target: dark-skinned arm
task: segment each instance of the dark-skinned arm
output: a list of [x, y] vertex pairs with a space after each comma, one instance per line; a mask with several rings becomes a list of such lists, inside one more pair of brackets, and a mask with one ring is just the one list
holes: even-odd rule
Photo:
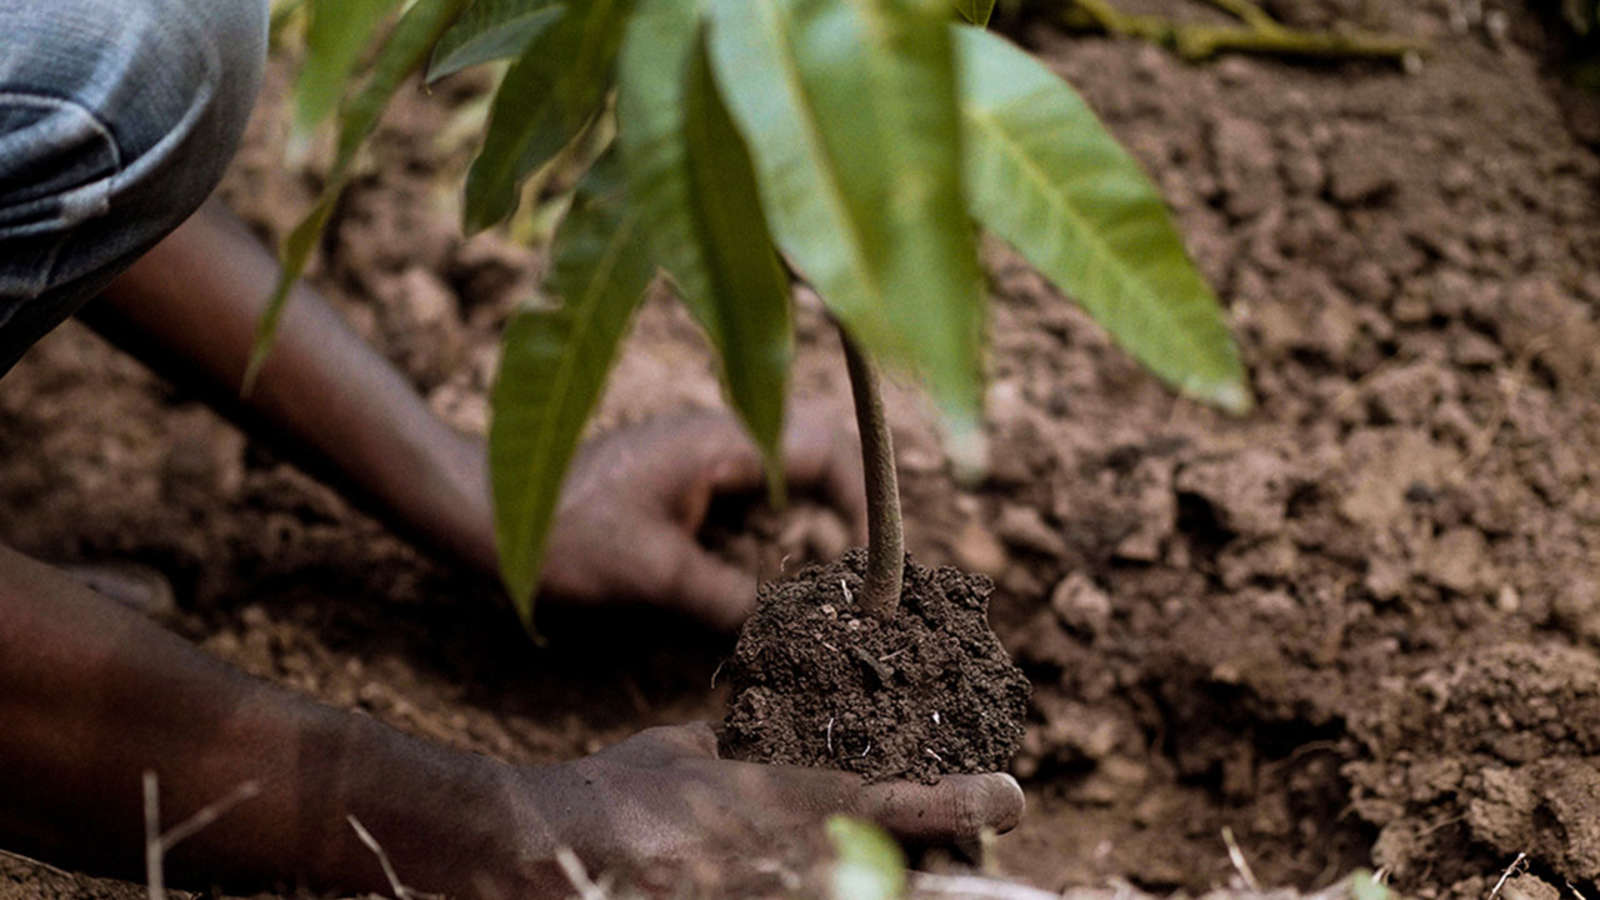
[[299, 463], [426, 544], [487, 571], [494, 570], [494, 547], [481, 441], [456, 432], [436, 417], [400, 373], [361, 339], [323, 299], [303, 283], [295, 287], [272, 350], [249, 397], [240, 398], [241, 383], [257, 323], [279, 271], [276, 261], [246, 227], [218, 202], [212, 200], [118, 278], [78, 315], [106, 338], [185, 389], [195, 393], [291, 455]]
[[[837, 810], [877, 819], [907, 838], [938, 843], [974, 837], [982, 827], [1008, 828], [1021, 814], [1022, 794], [1008, 776], [953, 776], [934, 786], [862, 783], [846, 774], [720, 761], [704, 725], [651, 730], [588, 758], [541, 768], [520, 768], [408, 738], [365, 717], [339, 712], [241, 674], [47, 567], [0, 548], [0, 805], [0, 844], [97, 871], [138, 876], [141, 857], [140, 773], [158, 773], [167, 825], [252, 780], [262, 791], [170, 856], [172, 881], [240, 886], [301, 881], [323, 888], [383, 889], [379, 870], [344, 818], [355, 814], [380, 840], [412, 886], [464, 896], [518, 896], [557, 888], [553, 848], [565, 843], [593, 868], [751, 852]], [[307, 460], [363, 491], [386, 517], [439, 547], [486, 567], [492, 563], [482, 445], [439, 424], [405, 383], [308, 290], [298, 297], [261, 390], [236, 415], [300, 446]], [[749, 577], [709, 560], [691, 537], [713, 492], [759, 485], [760, 462], [727, 418], [697, 414], [622, 430], [584, 448], [570, 478], [552, 541], [548, 587], [580, 600], [627, 598], [667, 603], [726, 627], [741, 619], [751, 594]], [[227, 402], [263, 295], [277, 268], [245, 231], [214, 207], [184, 227], [119, 281], [97, 319], [102, 329], [194, 388]], [[787, 443], [791, 479], [818, 483], [849, 507], [860, 480], [849, 445], [816, 438], [830, 428], [792, 428]], [[391, 468], [383, 449], [398, 440], [406, 466]]]
[[115, 603], [102, 599], [51, 569], [0, 547], [0, 767], [0, 844], [68, 865], [142, 880], [141, 774], [157, 772], [166, 827], [252, 780], [261, 791], [177, 847], [166, 860], [170, 882], [236, 888], [302, 883], [321, 889], [388, 891], [379, 866], [346, 821], [353, 814], [379, 840], [410, 887], [462, 897], [519, 897], [563, 889], [554, 861], [557, 846], [569, 846], [596, 871], [654, 861], [711, 860], [754, 852], [837, 810], [877, 819], [908, 839], [943, 842], [974, 837], [982, 827], [1009, 828], [1021, 813], [1021, 793], [1007, 776], [955, 776], [933, 785], [867, 784], [847, 773], [780, 768], [717, 760], [709, 729], [699, 726], [654, 729], [587, 758], [551, 766], [524, 769], [410, 738], [363, 716], [335, 711], [239, 673]]
[[[276, 261], [232, 214], [213, 200], [125, 273], [80, 314], [99, 332], [184, 388], [202, 395], [253, 433], [287, 450], [298, 464], [342, 490], [402, 533], [489, 574], [496, 566], [485, 447], [481, 439], [458, 433], [436, 417], [396, 369], [364, 342], [316, 292], [303, 284], [295, 288], [277, 340], [250, 396], [240, 399], [239, 386], [258, 318], [279, 271]], [[573, 465], [550, 541], [543, 591], [556, 601], [590, 604], [629, 601], [676, 609], [721, 630], [740, 625], [753, 603], [755, 579], [707, 554], [694, 539], [712, 494], [759, 489], [763, 471], [756, 451], [734, 422], [723, 414], [674, 415], [612, 433], [582, 449]], [[785, 439], [785, 467], [793, 485], [819, 489], [862, 531], [865, 519], [859, 456], [853, 440], [839, 429], [847, 414], [815, 406], [796, 411]]]

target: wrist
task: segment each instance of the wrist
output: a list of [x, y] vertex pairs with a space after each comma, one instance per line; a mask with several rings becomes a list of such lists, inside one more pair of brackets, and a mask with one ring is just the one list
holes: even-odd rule
[[[502, 762], [473, 753], [447, 749], [395, 731], [364, 717], [349, 724], [332, 759], [334, 771], [320, 780], [331, 786], [321, 798], [322, 845], [303, 858], [318, 860], [315, 882], [389, 893], [390, 886], [375, 853], [361, 841], [348, 819], [357, 819], [381, 847], [406, 887], [458, 897], [522, 895], [522, 858], [528, 854], [529, 824], [520, 812], [526, 790], [523, 772]], [[315, 789], [316, 777], [306, 786]]]

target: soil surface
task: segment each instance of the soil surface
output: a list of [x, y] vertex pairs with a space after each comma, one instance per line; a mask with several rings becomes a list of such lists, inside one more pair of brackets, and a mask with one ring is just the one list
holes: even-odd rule
[[[1395, 887], [1422, 897], [1486, 897], [1519, 852], [1530, 858], [1502, 896], [1593, 896], [1600, 871], [1600, 504], [1598, 316], [1600, 292], [1600, 104], [1563, 84], [1559, 30], [1534, 7], [1505, 0], [1271, 0], [1263, 5], [1291, 25], [1379, 28], [1427, 41], [1420, 68], [1230, 57], [1196, 68], [1142, 42], [1066, 34], [1047, 22], [1008, 22], [1007, 31], [1073, 82], [1154, 177], [1228, 310], [1260, 402], [1252, 416], [1233, 420], [1173, 397], [1004, 247], [989, 247], [992, 477], [976, 490], [955, 485], [916, 393], [890, 387], [911, 552], [927, 564], [953, 563], [994, 578], [990, 621], [1034, 686], [1021, 751], [1012, 765], [1031, 803], [1023, 825], [993, 846], [996, 870], [1051, 890], [1128, 884], [1159, 893], [1224, 887], [1240, 877], [1224, 833], [1260, 883], [1315, 890], [1359, 866], [1385, 866]], [[0, 539], [51, 561], [132, 559], [163, 570], [175, 585], [174, 629], [244, 670], [432, 739], [530, 764], [575, 757], [651, 724], [721, 716], [727, 683], [707, 691], [727, 643], [650, 615], [543, 616], [549, 646], [528, 645], [493, 587], [429, 560], [200, 406], [70, 325], [45, 341], [0, 383]], [[542, 257], [496, 234], [461, 242], [456, 193], [484, 83], [470, 75], [405, 99], [385, 121], [367, 169], [340, 208], [313, 279], [455, 424], [481, 432], [498, 328], [535, 281]], [[719, 393], [704, 342], [679, 306], [659, 299], [643, 309], [612, 380], [600, 427], [679, 407], [717, 405]], [[763, 579], [841, 554], [847, 541], [835, 515], [811, 502], [776, 515], [754, 502], [726, 504], [705, 539]], [[267, 238], [283, 235], [306, 205], [324, 157], [285, 168], [281, 70], [223, 194]], [[796, 391], [805, 397], [848, 397], [838, 348], [810, 298], [802, 297]], [[116, 883], [62, 878], [0, 858], [0, 898], [118, 896]], [[1212, 6], [1184, 0], [1120, 0], [1130, 10], [1215, 19]]]
[[752, 761], [843, 769], [875, 781], [901, 777], [930, 783], [943, 774], [1003, 771], [1008, 766], [1022, 739], [1030, 683], [1007, 655], [988, 625], [988, 602], [994, 586], [988, 576], [968, 574], [948, 565], [929, 571], [907, 557], [900, 608], [894, 618], [883, 623], [859, 607], [866, 562], [865, 550], [853, 550], [836, 563], [807, 567], [788, 579], [762, 584], [756, 610], [743, 629], [726, 669], [733, 698], [719, 741], [724, 756]]

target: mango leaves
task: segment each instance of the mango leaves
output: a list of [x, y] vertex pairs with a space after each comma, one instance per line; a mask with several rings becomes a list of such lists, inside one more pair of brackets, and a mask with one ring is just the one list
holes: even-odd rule
[[981, 28], [987, 26], [996, 4], [995, 0], [957, 0], [956, 5], [957, 13], [967, 22]]
[[339, 113], [339, 133], [334, 163], [315, 206], [296, 226], [280, 247], [280, 276], [258, 322], [242, 384], [242, 392], [248, 394], [274, 343], [277, 327], [286, 306], [290, 290], [299, 279], [345, 185], [359, 149], [377, 125], [381, 113], [403, 80], [420, 68], [431, 49], [464, 8], [468, 0], [418, 0], [403, 15], [384, 44], [364, 85]]
[[908, 876], [904, 852], [891, 836], [874, 823], [841, 815], [833, 815], [825, 822], [825, 831], [834, 852], [828, 880], [830, 898], [834, 900], [898, 900], [906, 895]]
[[[1215, 298], [1188, 258], [1157, 191], [1066, 84], [1019, 49], [975, 27], [950, 25], [951, 0], [636, 0], [557, 0], [416, 0], [394, 28], [369, 80], [346, 108], [329, 189], [284, 245], [284, 276], [268, 308], [249, 373], [259, 366], [287, 292], [329, 217], [358, 147], [399, 82], [432, 55], [431, 78], [489, 59], [516, 57], [494, 98], [483, 148], [466, 178], [465, 227], [470, 234], [512, 214], [525, 178], [608, 117], [613, 87], [621, 168], [608, 156], [588, 175], [555, 243], [552, 282], [560, 306], [519, 311], [506, 330], [501, 371], [491, 398], [490, 464], [503, 577], [527, 623], [562, 482], [638, 298], [658, 269], [668, 275], [716, 348], [728, 399], [762, 449], [776, 487], [792, 331], [784, 258], [816, 287], [829, 309], [875, 358], [921, 376], [944, 414], [954, 448], [979, 436], [984, 305], [974, 223], [1000, 236], [1088, 310], [1131, 353], [1186, 394], [1234, 411], [1250, 407], [1244, 372]], [[994, 0], [955, 0], [959, 16], [980, 27], [993, 12]], [[341, 38], [328, 72], [354, 60]], [[380, 0], [351, 0], [350, 9], [378, 10]]]
[[427, 82], [431, 83], [477, 64], [519, 56], [538, 35], [564, 12], [564, 5], [554, 0], [474, 0], [457, 21], [440, 39], [434, 48], [427, 72]]
[[717, 350], [726, 394], [766, 457], [770, 485], [777, 491], [781, 482], [780, 448], [787, 371], [793, 343], [788, 286], [759, 205], [758, 186], [746, 145], [731, 121], [707, 66], [699, 0], [645, 0], [629, 27], [619, 63], [619, 139], [628, 167], [630, 200], [638, 209], [655, 259], [672, 277], [678, 290]]
[[779, 246], [872, 355], [920, 373], [956, 431], [976, 433], [980, 402], [980, 350], [983, 309], [973, 230], [967, 221], [962, 183], [962, 137], [955, 96], [955, 68], [945, 3], [916, 0], [712, 0], [711, 61], [735, 122], [751, 146], [766, 216]]
[[525, 625], [532, 626], [532, 602], [564, 476], [589, 417], [599, 399], [620, 339], [653, 273], [637, 213], [624, 203], [607, 159], [588, 175], [558, 235], [550, 284], [561, 300], [556, 308], [527, 308], [514, 315], [503, 336], [501, 367], [492, 393], [489, 461], [494, 500], [496, 534], [502, 577]]
[[344, 93], [349, 79], [375, 28], [397, 4], [397, 0], [344, 0], [338, 3], [320, 2], [311, 4], [306, 42], [307, 46], [305, 62], [295, 84], [295, 130], [303, 135], [308, 134], [333, 110]]
[[484, 146], [468, 172], [465, 192], [464, 229], [470, 235], [499, 222], [515, 211], [519, 183], [569, 144], [599, 112], [611, 84], [611, 72], [633, 0], [594, 0], [570, 6], [558, 20], [538, 34], [508, 72], [494, 97]]
[[966, 141], [966, 171], [971, 213], [982, 226], [1007, 241], [1059, 288], [1074, 297], [1130, 353], [1185, 394], [1237, 413], [1252, 405], [1244, 372], [1215, 296], [1187, 256], [1161, 198], [1135, 162], [1066, 83], [1021, 50], [995, 35], [974, 28], [954, 27], [961, 74], [961, 113]]

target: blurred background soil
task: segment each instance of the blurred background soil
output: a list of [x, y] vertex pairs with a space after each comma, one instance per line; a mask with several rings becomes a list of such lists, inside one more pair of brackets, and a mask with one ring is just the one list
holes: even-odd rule
[[[986, 248], [992, 295], [989, 418], [995, 468], [978, 489], [955, 486], [916, 393], [892, 390], [910, 548], [924, 564], [954, 562], [994, 577], [993, 625], [1035, 685], [1024, 751], [1012, 766], [1030, 796], [1027, 821], [995, 846], [997, 871], [1051, 890], [1124, 884], [1159, 893], [1207, 891], [1236, 877], [1222, 834], [1227, 828], [1262, 884], [1317, 890], [1358, 866], [1386, 868], [1394, 888], [1423, 897], [1484, 897], [1517, 852], [1530, 855], [1529, 895], [1591, 894], [1600, 875], [1600, 479], [1596, 317], [1600, 302], [1600, 102], [1564, 85], [1556, 20], [1511, 0], [1277, 0], [1264, 5], [1290, 25], [1374, 28], [1420, 38], [1432, 48], [1415, 72], [1380, 63], [1301, 64], [1241, 55], [1194, 67], [1145, 42], [1066, 34], [1043, 19], [1012, 18], [1003, 27], [1075, 84], [1162, 187], [1197, 261], [1224, 299], [1259, 396], [1258, 412], [1235, 421], [1173, 397], [1005, 248]], [[336, 496], [74, 324], [41, 343], [0, 385], [0, 539], [49, 561], [132, 559], [160, 568], [177, 588], [176, 630], [244, 670], [441, 742], [532, 764], [582, 755], [648, 725], [722, 716], [723, 689], [707, 689], [728, 643], [648, 614], [544, 615], [548, 647], [527, 642], [493, 584], [457, 574], [410, 549]], [[472, 74], [402, 98], [378, 134], [367, 170], [341, 204], [312, 278], [455, 424], [482, 431], [500, 324], [534, 289], [542, 257], [497, 234], [461, 241], [456, 194], [485, 80]], [[720, 403], [706, 347], [681, 306], [657, 297], [640, 314], [610, 386], [602, 427], [682, 406]], [[282, 60], [222, 194], [267, 239], [283, 235], [310, 201], [318, 159], [285, 168]], [[845, 549], [842, 523], [813, 501], [776, 515], [754, 499], [720, 507], [706, 539], [762, 577]], [[811, 397], [847, 397], [839, 351], [812, 298], [802, 296], [796, 392]], [[0, 858], [0, 898], [120, 896], [117, 884], [62, 876]], [[1183, 0], [1128, 0], [1130, 9], [1206, 18], [1208, 7]]]

